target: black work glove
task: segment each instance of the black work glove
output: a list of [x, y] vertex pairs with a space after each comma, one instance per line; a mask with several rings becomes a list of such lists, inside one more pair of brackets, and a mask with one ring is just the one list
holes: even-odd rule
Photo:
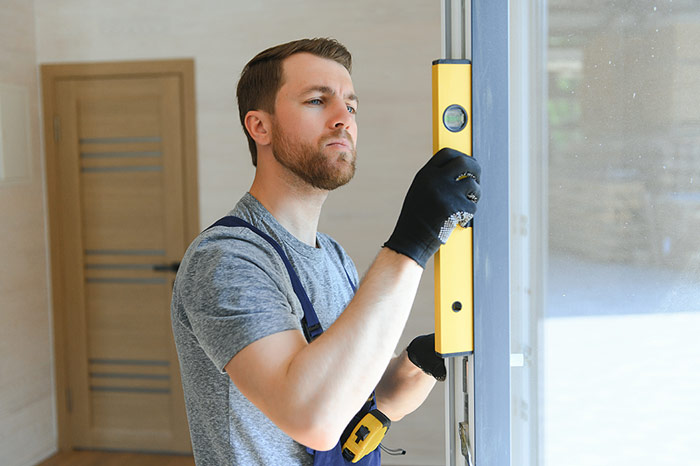
[[408, 357], [411, 362], [427, 374], [432, 376], [439, 381], [444, 381], [446, 377], [446, 367], [443, 358], [438, 355], [435, 351], [435, 333], [415, 337], [407, 348]]
[[480, 195], [479, 181], [481, 169], [475, 159], [453, 149], [445, 148], [435, 154], [416, 175], [407, 193], [394, 231], [384, 246], [411, 258], [424, 268], [428, 260], [445, 242], [456, 225], [466, 226], [476, 211], [476, 204]]

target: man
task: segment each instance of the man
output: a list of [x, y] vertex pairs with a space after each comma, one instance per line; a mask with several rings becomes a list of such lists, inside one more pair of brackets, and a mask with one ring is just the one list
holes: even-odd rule
[[[393, 353], [406, 322], [425, 264], [457, 223], [466, 223], [477, 209], [479, 168], [474, 160], [456, 151], [442, 150], [417, 175], [407, 195], [395, 229], [360, 283], [353, 263], [336, 241], [316, 231], [322, 206], [330, 191], [350, 181], [355, 171], [357, 128], [355, 117], [358, 102], [350, 76], [351, 56], [341, 44], [331, 39], [305, 39], [274, 47], [259, 54], [244, 67], [238, 86], [239, 111], [256, 170], [252, 186], [230, 214], [244, 221], [234, 226], [224, 223], [204, 230], [186, 252], [174, 286], [171, 318], [179, 356], [195, 458], [198, 465], [277, 465], [346, 464], [340, 455], [339, 438], [374, 390], [377, 408], [393, 422], [416, 409], [425, 399], [444, 367], [435, 357], [430, 336], [420, 337], [396, 358]], [[315, 338], [309, 328], [309, 307], [315, 310], [324, 333]]]

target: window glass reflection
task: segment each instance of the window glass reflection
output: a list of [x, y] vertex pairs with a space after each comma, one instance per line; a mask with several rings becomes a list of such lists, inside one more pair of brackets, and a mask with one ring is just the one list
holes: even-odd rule
[[694, 444], [700, 436], [700, 345], [697, 338], [700, 333], [700, 2], [688, 0], [640, 1], [596, 1], [551, 0], [548, 4], [549, 35], [547, 60], [549, 137], [549, 243], [548, 288], [544, 327], [543, 445], [546, 465], [620, 465], [654, 461], [664, 464], [688, 465], [697, 462]]

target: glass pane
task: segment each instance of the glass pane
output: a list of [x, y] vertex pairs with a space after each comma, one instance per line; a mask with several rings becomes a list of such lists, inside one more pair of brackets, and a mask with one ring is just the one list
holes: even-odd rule
[[548, 270], [540, 352], [542, 357], [540, 396], [542, 463], [549, 466], [654, 464], [697, 465], [696, 441], [700, 438], [700, 243], [700, 3], [696, 1], [597, 1], [549, 0], [548, 5], [547, 73], [548, 155]]

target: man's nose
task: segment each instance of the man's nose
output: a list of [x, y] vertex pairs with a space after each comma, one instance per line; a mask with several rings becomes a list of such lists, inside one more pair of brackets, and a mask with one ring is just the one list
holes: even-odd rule
[[333, 110], [332, 117], [330, 121], [330, 126], [335, 129], [340, 128], [347, 128], [351, 125], [354, 120], [353, 116], [348, 109], [348, 107], [344, 100], [333, 105]]

